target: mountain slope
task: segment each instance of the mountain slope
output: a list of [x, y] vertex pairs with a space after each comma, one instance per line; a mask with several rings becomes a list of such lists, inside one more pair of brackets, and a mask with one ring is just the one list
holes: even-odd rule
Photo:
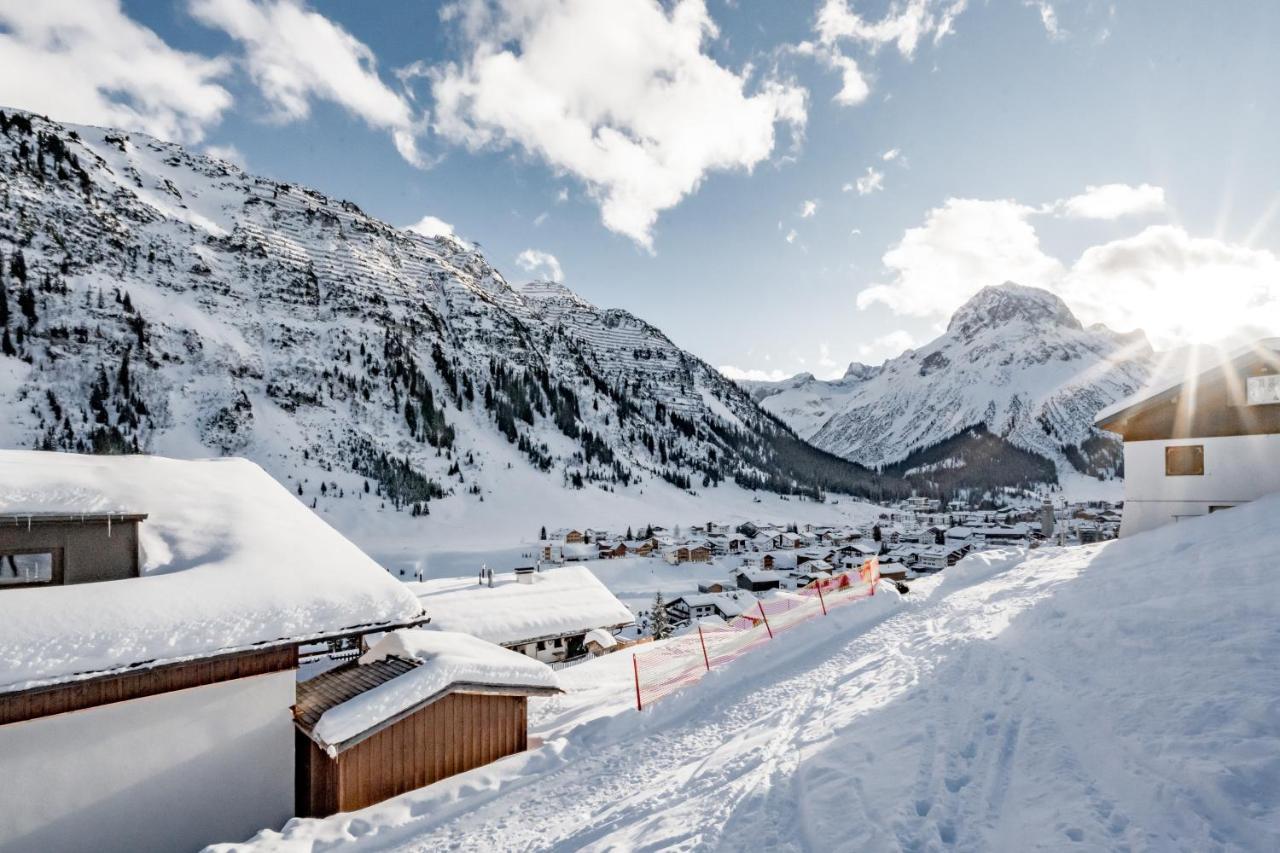
[[815, 495], [827, 489], [867, 492], [878, 485], [870, 472], [807, 446], [707, 364], [679, 349], [657, 329], [626, 312], [597, 309], [556, 284], [509, 285], [474, 246], [397, 229], [313, 190], [250, 175], [235, 166], [141, 135], [66, 125], [12, 111], [0, 118], [0, 326], [0, 444], [115, 453], [137, 449], [184, 456], [234, 453], [252, 457], [319, 509], [338, 501], [368, 501], [420, 514], [440, 499], [481, 500], [499, 472], [521, 467], [543, 472], [546, 485], [622, 489], [657, 479], [691, 490], [734, 480], [745, 487]]
[[[989, 435], [1055, 463], [1059, 472], [1075, 469], [1093, 476], [1113, 476], [1120, 462], [1114, 447], [1091, 426], [1097, 411], [1139, 389], [1151, 374], [1153, 354], [1142, 335], [1120, 335], [1100, 326], [1084, 328], [1062, 301], [1046, 291], [1009, 283], [983, 289], [955, 313], [945, 333], [928, 344], [870, 369], [858, 365], [844, 378], [827, 383], [805, 376], [764, 387], [758, 383], [749, 389], [762, 406], [792, 424], [798, 433], [818, 446], [863, 464], [919, 475], [921, 464], [945, 464], [947, 459], [921, 460], [921, 452], [979, 427]], [[999, 478], [994, 463], [964, 482], [977, 486]]]

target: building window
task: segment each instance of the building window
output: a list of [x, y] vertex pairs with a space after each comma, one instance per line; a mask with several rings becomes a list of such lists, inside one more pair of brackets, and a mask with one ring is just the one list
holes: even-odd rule
[[1280, 375], [1251, 376], [1247, 380], [1247, 401], [1249, 405], [1264, 405], [1280, 403]]
[[45, 584], [54, 583], [57, 565], [57, 554], [51, 550], [36, 551], [28, 550], [7, 550], [0, 552], [0, 587]]
[[1165, 449], [1165, 462], [1166, 476], [1202, 476], [1204, 472], [1204, 449], [1202, 445], [1186, 445], [1184, 446], [1170, 446]]

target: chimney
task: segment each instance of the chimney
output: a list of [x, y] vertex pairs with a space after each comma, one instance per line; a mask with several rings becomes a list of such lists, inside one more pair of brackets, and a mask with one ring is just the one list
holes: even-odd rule
[[1042, 505], [1041, 510], [1041, 533], [1045, 539], [1049, 539], [1053, 536], [1055, 528], [1055, 516], [1053, 506], [1047, 498]]
[[532, 584], [534, 579], [535, 566], [522, 566], [514, 569], [515, 576], [518, 583], [527, 584]]

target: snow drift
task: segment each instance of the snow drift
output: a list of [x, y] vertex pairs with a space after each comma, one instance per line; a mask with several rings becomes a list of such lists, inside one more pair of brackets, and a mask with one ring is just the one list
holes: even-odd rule
[[1038, 849], [1273, 850], [1280, 847], [1280, 575], [1275, 570], [1280, 496], [1102, 546], [980, 553], [922, 582], [896, 607], [882, 596], [806, 624], [643, 714], [627, 711], [630, 656], [614, 654], [561, 674], [568, 695], [537, 703], [532, 725], [547, 745], [357, 813], [292, 824], [255, 840], [259, 849], [425, 850], [449, 846], [491, 850], [712, 849]]

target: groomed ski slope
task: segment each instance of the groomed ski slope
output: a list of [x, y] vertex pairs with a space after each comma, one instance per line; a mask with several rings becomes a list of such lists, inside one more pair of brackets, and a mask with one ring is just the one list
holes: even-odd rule
[[544, 746], [357, 813], [292, 824], [256, 839], [263, 850], [911, 850], [1280, 850], [1280, 665], [1280, 498], [1273, 498], [1115, 543], [1086, 547], [981, 553], [914, 587], [908, 596], [880, 595], [808, 623], [640, 715], [630, 709], [630, 657], [618, 655], [564, 672], [565, 684], [578, 692], [538, 704], [531, 723]]

